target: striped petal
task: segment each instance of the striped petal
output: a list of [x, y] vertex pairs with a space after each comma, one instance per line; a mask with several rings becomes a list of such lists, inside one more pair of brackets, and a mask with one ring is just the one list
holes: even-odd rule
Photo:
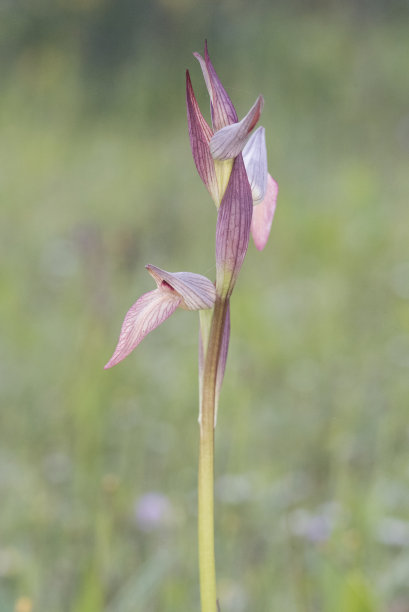
[[276, 203], [278, 192], [278, 185], [274, 179], [268, 173], [267, 184], [267, 188], [265, 196], [262, 202], [256, 206], [253, 207], [253, 214], [251, 224], [251, 231], [256, 248], [261, 251], [266, 245], [269, 235], [276, 207]]
[[267, 188], [267, 178], [268, 174], [267, 165], [267, 155], [265, 139], [265, 132], [264, 128], [260, 126], [251, 136], [243, 150], [243, 159], [245, 166], [252, 193], [253, 200], [253, 204], [260, 204], [263, 200], [265, 196]]
[[264, 104], [263, 96], [259, 96], [255, 103], [245, 117], [240, 122], [231, 124], [221, 129], [214, 134], [210, 141], [210, 151], [214, 159], [221, 160], [231, 159], [237, 156], [244, 148], [250, 133], [258, 121]]
[[149, 264], [145, 267], [155, 280], [159, 288], [163, 287], [167, 287], [176, 292], [181, 299], [180, 307], [189, 310], [194, 310], [209, 309], [213, 307], [215, 301], [216, 293], [214, 285], [208, 278], [198, 274], [186, 272], [181, 272], [171, 273]]
[[186, 96], [187, 110], [188, 126], [191, 148], [195, 164], [199, 174], [214, 201], [219, 204], [218, 188], [213, 159], [210, 152], [209, 145], [210, 140], [213, 133], [202, 115], [196, 100], [188, 71], [186, 71]]
[[161, 287], [142, 295], [126, 314], [119, 337], [118, 343], [113, 355], [103, 369], [108, 369], [119, 363], [133, 351], [146, 335], [157, 327], [171, 315], [181, 303], [182, 299], [176, 292], [171, 289]]
[[207, 41], [205, 43], [205, 54], [204, 59], [200, 54], [196, 53], [194, 55], [199, 62], [201, 66], [205, 82], [209, 93], [211, 105], [211, 112], [213, 129], [216, 131], [232, 123], [236, 123], [238, 119], [236, 111], [215, 70], [211, 62], [208, 54]]
[[216, 292], [220, 297], [230, 297], [248, 247], [253, 206], [251, 191], [241, 153], [234, 161], [233, 168], [228, 185], [220, 206], [217, 220], [216, 233]]

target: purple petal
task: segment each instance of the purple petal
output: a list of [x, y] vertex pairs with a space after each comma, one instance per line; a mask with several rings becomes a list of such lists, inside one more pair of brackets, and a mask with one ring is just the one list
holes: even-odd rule
[[134, 305], [130, 308], [125, 317], [120, 334], [117, 346], [112, 357], [103, 369], [107, 369], [117, 364], [130, 354], [148, 333], [157, 327], [172, 314], [182, 301], [181, 297], [171, 289], [156, 289], [141, 296]]
[[243, 159], [252, 193], [253, 200], [253, 204], [258, 204], [262, 202], [265, 196], [267, 189], [267, 177], [268, 173], [267, 166], [267, 154], [265, 140], [265, 131], [263, 127], [259, 127], [251, 136], [243, 150]]
[[216, 293], [214, 285], [208, 278], [198, 274], [186, 272], [181, 272], [171, 273], [149, 264], [145, 267], [155, 280], [159, 288], [163, 287], [164, 283], [178, 294], [181, 299], [180, 307], [189, 310], [193, 310], [208, 309], [213, 307], [215, 301]]
[[219, 397], [224, 377], [229, 345], [230, 335], [230, 305], [228, 301], [226, 312], [221, 345], [218, 362], [217, 371], [216, 383], [215, 398], [215, 420], [214, 424], [216, 427], [217, 420]]
[[269, 235], [276, 207], [276, 203], [278, 192], [278, 185], [271, 175], [268, 175], [267, 184], [267, 189], [266, 194], [262, 202], [253, 208], [253, 215], [251, 223], [251, 231], [255, 245], [258, 250], [263, 250], [267, 242]]
[[214, 159], [223, 160], [234, 158], [242, 151], [246, 143], [249, 134], [257, 123], [259, 119], [264, 103], [263, 97], [259, 96], [254, 105], [247, 114], [240, 122], [229, 125], [221, 129], [214, 134], [210, 141], [210, 151]]
[[210, 152], [209, 145], [210, 140], [213, 133], [201, 113], [194, 94], [190, 78], [189, 72], [186, 70], [186, 94], [187, 112], [189, 136], [193, 156], [196, 167], [201, 178], [213, 199], [218, 205], [218, 189], [214, 166], [214, 162]]
[[224, 297], [230, 296], [245, 256], [248, 246], [253, 206], [251, 191], [241, 154], [239, 154], [234, 163], [228, 186], [222, 200], [219, 210], [216, 229], [216, 291], [219, 296]]
[[204, 60], [198, 52], [193, 54], [199, 62], [201, 66], [206, 85], [209, 93], [211, 104], [211, 111], [213, 128], [216, 131], [232, 123], [238, 122], [238, 118], [235, 109], [216, 72], [209, 58], [207, 46], [207, 40], [205, 43], [205, 55]]

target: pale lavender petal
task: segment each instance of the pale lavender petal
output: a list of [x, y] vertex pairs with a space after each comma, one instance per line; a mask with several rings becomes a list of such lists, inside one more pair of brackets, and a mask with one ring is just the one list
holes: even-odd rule
[[181, 272], [171, 273], [149, 264], [145, 267], [155, 280], [159, 288], [163, 287], [164, 283], [178, 294], [181, 298], [180, 307], [189, 310], [193, 310], [208, 309], [213, 307], [215, 301], [216, 293], [214, 284], [207, 278], [198, 274], [186, 272]]
[[218, 130], [225, 126], [238, 121], [237, 113], [214, 68], [209, 58], [207, 46], [207, 40], [205, 43], [205, 55], [204, 60], [198, 52], [193, 54], [199, 62], [201, 66], [206, 85], [209, 93], [211, 104], [211, 110], [212, 122], [214, 130]]
[[234, 158], [242, 151], [247, 141], [248, 136], [258, 121], [263, 107], [264, 101], [262, 96], [259, 96], [255, 103], [245, 117], [240, 122], [232, 124], [222, 128], [214, 134], [210, 141], [210, 150], [214, 159], [223, 160]]
[[253, 206], [251, 191], [241, 154], [239, 154], [234, 163], [228, 186], [222, 200], [219, 210], [216, 229], [216, 291], [219, 296], [224, 297], [230, 296], [245, 256], [248, 246]]
[[112, 357], [103, 369], [107, 369], [117, 364], [130, 354], [148, 333], [157, 327], [171, 315], [180, 304], [182, 299], [178, 294], [171, 289], [158, 288], [141, 296], [134, 305], [130, 308], [125, 317], [120, 334], [117, 346]]
[[267, 242], [269, 235], [275, 211], [278, 192], [278, 185], [274, 179], [268, 174], [267, 185], [267, 189], [266, 194], [262, 202], [253, 208], [253, 215], [251, 223], [251, 231], [255, 245], [258, 250], [263, 250]]
[[227, 307], [225, 317], [222, 340], [220, 350], [218, 362], [216, 382], [215, 397], [215, 419], [214, 424], [216, 427], [217, 421], [219, 398], [224, 376], [228, 352], [230, 336], [230, 305], [228, 300]]
[[186, 70], [186, 94], [187, 112], [189, 136], [194, 161], [199, 174], [214, 201], [218, 204], [218, 189], [213, 159], [210, 152], [209, 145], [210, 140], [213, 133], [201, 113], [194, 94], [190, 78], [189, 72]]
[[267, 177], [268, 173], [267, 164], [267, 155], [265, 139], [265, 131], [263, 127], [259, 127], [251, 136], [243, 150], [243, 159], [245, 166], [252, 193], [253, 200], [253, 204], [258, 204], [262, 202], [265, 196], [267, 188]]

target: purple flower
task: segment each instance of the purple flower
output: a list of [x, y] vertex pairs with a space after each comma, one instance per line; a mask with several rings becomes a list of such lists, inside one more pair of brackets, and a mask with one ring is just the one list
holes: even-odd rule
[[189, 72], [186, 73], [187, 89], [186, 97], [189, 133], [192, 152], [198, 172], [218, 208], [221, 203], [232, 172], [234, 159], [242, 153], [247, 177], [251, 187], [252, 202], [254, 206], [254, 220], [251, 224], [251, 231], [256, 246], [260, 251], [266, 245], [274, 215], [278, 190], [277, 184], [267, 171], [267, 155], [264, 128], [260, 127], [250, 136], [259, 119], [264, 103], [263, 97], [259, 96], [253, 106], [244, 118], [239, 122], [234, 106], [219, 79], [210, 60], [206, 43], [204, 58], [197, 53], [194, 54], [200, 63], [210, 99], [212, 128], [208, 125], [199, 108], [192, 87]]
[[113, 355], [105, 367], [105, 370], [117, 364], [132, 352], [145, 336], [163, 322], [179, 307], [186, 310], [212, 309], [215, 299], [215, 288], [211, 281], [205, 277], [198, 274], [184, 272], [170, 273], [151, 265], [146, 265], [147, 270], [156, 281], [157, 288], [141, 296], [133, 305], [126, 314], [119, 337], [118, 343]]
[[171, 521], [173, 512], [170, 500], [164, 495], [158, 492], [152, 491], [141, 496], [135, 505], [135, 518], [138, 525], [142, 531], [149, 532], [167, 525]]

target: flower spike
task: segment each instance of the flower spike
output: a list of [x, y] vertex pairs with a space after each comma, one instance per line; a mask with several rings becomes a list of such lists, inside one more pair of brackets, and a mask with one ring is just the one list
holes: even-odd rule
[[117, 364], [130, 354], [148, 333], [152, 331], [162, 323], [179, 307], [188, 310], [212, 309], [215, 299], [215, 288], [211, 281], [202, 275], [186, 272], [170, 273], [148, 264], [147, 269], [157, 284], [157, 288], [141, 296], [129, 310], [124, 319], [117, 346], [113, 355], [104, 368], [107, 369]]

